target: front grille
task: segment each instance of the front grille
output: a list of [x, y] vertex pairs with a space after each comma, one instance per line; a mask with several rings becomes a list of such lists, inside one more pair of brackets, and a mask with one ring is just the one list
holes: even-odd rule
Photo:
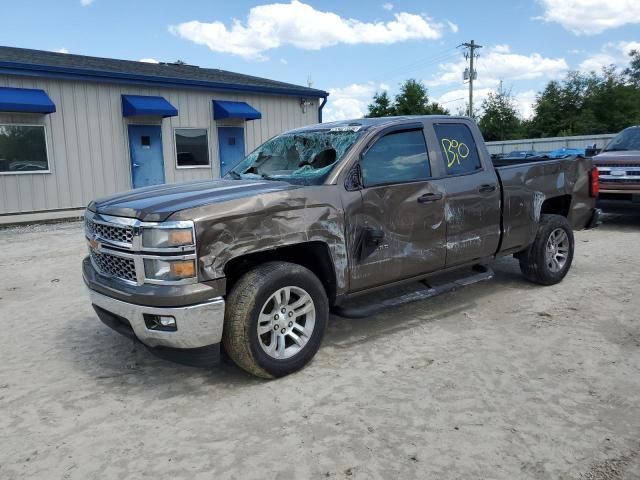
[[626, 168], [629, 167], [633, 168], [636, 167], [640, 167], [640, 164], [637, 163], [633, 164], [629, 163], [611, 164], [607, 163], [609, 164], [597, 165], [598, 170], [599, 169], [622, 168]]
[[133, 282], [137, 281], [135, 264], [133, 259], [120, 257], [106, 253], [101, 253], [91, 249], [91, 257], [95, 266], [101, 274], [112, 276]]
[[89, 234], [96, 235], [102, 239], [107, 241], [111, 241], [128, 244], [132, 244], [133, 234], [133, 228], [128, 226], [108, 225], [96, 222], [90, 219], [86, 219], [86, 227]]
[[620, 178], [616, 179], [615, 177], [605, 178], [600, 177], [599, 180], [602, 183], [628, 184], [640, 184], [640, 177], [638, 180], [634, 179], [628, 179]]

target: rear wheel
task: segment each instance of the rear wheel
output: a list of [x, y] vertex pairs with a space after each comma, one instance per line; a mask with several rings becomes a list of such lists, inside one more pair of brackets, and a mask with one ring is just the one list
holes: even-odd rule
[[565, 217], [558, 215], [543, 215], [540, 220], [537, 233], [533, 243], [527, 250], [519, 254], [520, 268], [524, 275], [531, 281], [545, 285], [551, 285], [560, 282], [566, 275], [570, 268], [574, 253], [574, 239], [572, 229]]
[[230, 357], [238, 366], [255, 375], [265, 378], [284, 376], [305, 366], [317, 352], [325, 332], [329, 312], [327, 296], [320, 281], [311, 271], [299, 265], [285, 262], [269, 262], [255, 268], [240, 278], [227, 298], [223, 344]]

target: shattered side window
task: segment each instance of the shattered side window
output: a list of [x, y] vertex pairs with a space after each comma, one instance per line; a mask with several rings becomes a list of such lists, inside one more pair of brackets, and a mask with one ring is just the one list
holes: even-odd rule
[[259, 147], [245, 158], [241, 163], [232, 170], [231, 176], [244, 179], [259, 178], [273, 179], [289, 181], [293, 183], [312, 184], [319, 183], [335, 164], [341, 160], [349, 149], [362, 134], [361, 128], [351, 128], [339, 127], [332, 129], [285, 134], [272, 138]]

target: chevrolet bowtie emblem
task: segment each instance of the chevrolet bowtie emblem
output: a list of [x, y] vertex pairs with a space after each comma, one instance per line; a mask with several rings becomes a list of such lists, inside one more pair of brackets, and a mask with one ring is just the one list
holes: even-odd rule
[[101, 246], [101, 244], [97, 239], [96, 237], [91, 237], [93, 238], [89, 239], [89, 243], [92, 249], [97, 250], [99, 250]]

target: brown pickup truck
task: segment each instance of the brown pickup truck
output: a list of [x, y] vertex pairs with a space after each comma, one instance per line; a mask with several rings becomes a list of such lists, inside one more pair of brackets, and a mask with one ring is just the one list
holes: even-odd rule
[[618, 206], [633, 205], [640, 206], [640, 126], [633, 126], [622, 131], [605, 147], [601, 153], [593, 158], [594, 164], [598, 169], [600, 182], [600, 193], [599, 202], [604, 206]]
[[302, 368], [318, 351], [331, 311], [345, 312], [357, 296], [390, 286], [472, 266], [482, 267], [498, 256], [515, 255], [526, 278], [547, 286], [561, 281], [570, 268], [574, 252], [573, 230], [595, 226], [599, 212], [594, 206], [597, 175], [587, 158], [514, 162], [495, 168], [476, 124], [464, 117], [428, 116], [367, 119], [315, 125], [283, 133], [269, 140], [239, 163], [224, 179], [145, 188], [94, 201], [88, 206], [85, 222], [89, 251], [82, 272], [95, 310], [102, 321], [122, 334], [139, 340], [157, 354], [185, 363], [207, 365], [219, 359], [221, 344], [231, 359], [244, 369], [260, 377], [279, 377]]

